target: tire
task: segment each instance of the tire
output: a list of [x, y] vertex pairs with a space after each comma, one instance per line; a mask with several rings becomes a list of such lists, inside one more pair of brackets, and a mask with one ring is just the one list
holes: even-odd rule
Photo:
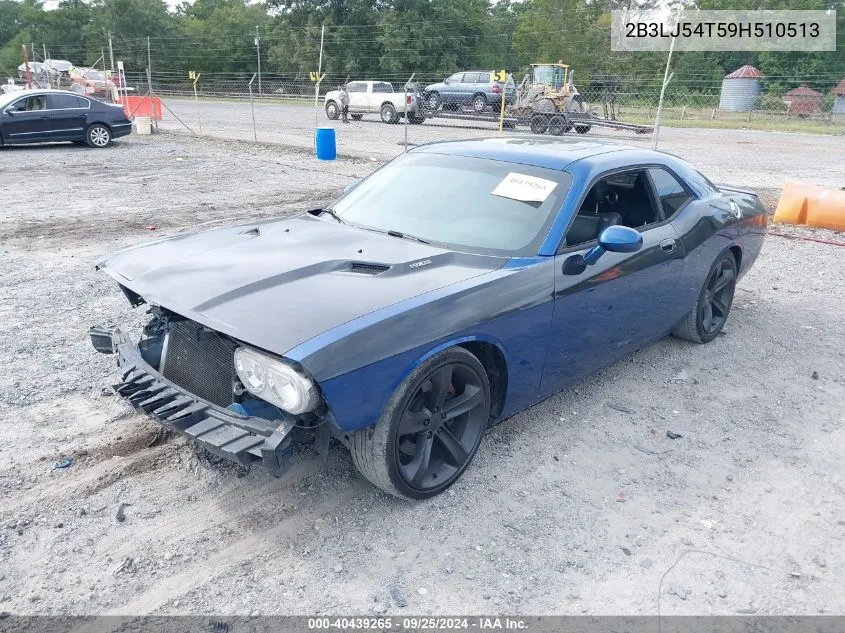
[[426, 107], [430, 110], [436, 110], [442, 105], [442, 101], [439, 93], [435, 92], [430, 92], [426, 97]]
[[[457, 481], [472, 461], [488, 423], [491, 404], [489, 383], [485, 369], [473, 354], [461, 347], [453, 347], [437, 354], [415, 368], [392, 395], [376, 425], [355, 432], [351, 437], [350, 448], [353, 461], [362, 475], [376, 486], [394, 496], [405, 499], [425, 499], [441, 493]], [[462, 412], [449, 420], [433, 419], [432, 413], [440, 412], [443, 417], [449, 412], [450, 403]], [[464, 410], [469, 403], [473, 407]]]
[[533, 107], [534, 112], [548, 114], [552, 114], [558, 111], [557, 107], [554, 101], [548, 98], [539, 100]]
[[737, 267], [734, 255], [728, 250], [712, 266], [693, 308], [670, 332], [676, 337], [698, 343], [708, 343], [718, 336], [727, 320], [733, 300], [737, 275]]
[[335, 101], [331, 100], [325, 103], [325, 109], [327, 117], [331, 120], [338, 120], [340, 113], [340, 107]]
[[[569, 103], [566, 108], [566, 111], [575, 114], [586, 114], [586, 108], [580, 96], [575, 96]], [[590, 131], [591, 127], [590, 125], [576, 125], [574, 127], [575, 131], [580, 134], [585, 134]]]
[[545, 133], [548, 127], [549, 121], [548, 115], [542, 114], [534, 114], [531, 119], [529, 124], [530, 130], [535, 134], [541, 134]]
[[398, 120], [398, 116], [395, 108], [392, 104], [388, 103], [384, 103], [381, 107], [380, 112], [381, 119], [384, 123], [393, 124]]
[[564, 115], [553, 115], [549, 121], [548, 128], [549, 133], [556, 136], [562, 135], [568, 128], [566, 119]]
[[487, 100], [484, 94], [479, 93], [479, 94], [474, 95], [472, 102], [473, 111], [476, 113], [483, 113], [487, 106]]
[[358, 121], [362, 120], [363, 115], [361, 114], [353, 114], [351, 115], [350, 115], [353, 120]]
[[93, 148], [99, 149], [107, 147], [111, 142], [112, 138], [110, 130], [106, 125], [95, 123], [88, 128], [86, 134], [86, 143]]

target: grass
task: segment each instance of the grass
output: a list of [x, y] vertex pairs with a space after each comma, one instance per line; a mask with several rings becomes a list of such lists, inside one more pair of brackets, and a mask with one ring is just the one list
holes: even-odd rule
[[[672, 108], [664, 108], [661, 119], [661, 125], [668, 127], [685, 128], [724, 129], [746, 129], [768, 131], [793, 132], [832, 135], [845, 135], [845, 118], [834, 122], [793, 118], [787, 118], [784, 113], [770, 112], [752, 112], [750, 116], [746, 113], [730, 113], [716, 111], [714, 118], [712, 109]], [[649, 125], [654, 125], [655, 108], [637, 107], [623, 107], [617, 107], [617, 118], [623, 121]]]

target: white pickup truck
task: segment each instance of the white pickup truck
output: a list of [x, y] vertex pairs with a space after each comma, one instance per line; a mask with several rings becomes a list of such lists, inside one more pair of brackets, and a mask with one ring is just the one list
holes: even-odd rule
[[[416, 91], [410, 92], [406, 95], [404, 91], [397, 92], [391, 83], [382, 81], [353, 81], [346, 84], [349, 100], [348, 112], [354, 120], [360, 120], [365, 113], [378, 113], [382, 121], [386, 123], [396, 123], [405, 113], [407, 103], [408, 122], [414, 124], [422, 123], [425, 119], [423, 103]], [[325, 97], [325, 109], [328, 119], [337, 120], [341, 114], [341, 107], [338, 89], [327, 93]]]

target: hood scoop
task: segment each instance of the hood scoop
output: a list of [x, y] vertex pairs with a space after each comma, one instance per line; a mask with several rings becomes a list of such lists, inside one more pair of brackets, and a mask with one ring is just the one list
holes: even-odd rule
[[388, 271], [391, 267], [383, 264], [378, 264], [363, 262], [351, 262], [348, 269], [348, 272], [360, 274], [375, 275]]

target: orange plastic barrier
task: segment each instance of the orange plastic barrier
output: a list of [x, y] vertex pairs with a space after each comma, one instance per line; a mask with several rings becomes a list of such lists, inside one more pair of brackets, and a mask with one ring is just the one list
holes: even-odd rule
[[776, 210], [774, 218], [775, 222], [791, 224], [804, 224], [808, 226], [828, 229], [845, 232], [845, 190], [829, 189], [807, 184], [792, 182], [785, 185]]
[[[118, 101], [123, 105], [128, 118], [143, 117], [150, 117], [155, 120], [162, 120], [162, 107], [160, 98], [156, 97], [152, 99], [149, 97], [121, 95]], [[150, 106], [152, 100], [152, 114]]]

